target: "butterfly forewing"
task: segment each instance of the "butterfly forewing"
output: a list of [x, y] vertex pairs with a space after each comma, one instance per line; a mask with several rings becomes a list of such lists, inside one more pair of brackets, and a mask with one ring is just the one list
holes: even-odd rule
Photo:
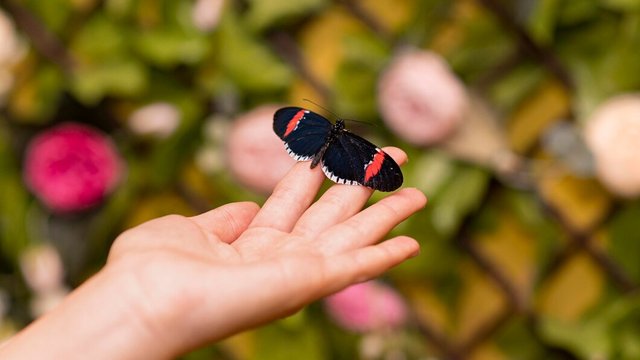
[[275, 112], [273, 127], [274, 131], [285, 143], [286, 148], [290, 155], [296, 159], [302, 161], [311, 159], [320, 149], [324, 144], [331, 131], [332, 125], [327, 119], [316, 113], [297, 107], [285, 107]]

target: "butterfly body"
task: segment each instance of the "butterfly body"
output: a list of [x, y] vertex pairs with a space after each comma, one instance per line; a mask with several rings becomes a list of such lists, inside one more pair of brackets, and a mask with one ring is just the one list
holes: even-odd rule
[[400, 187], [403, 181], [403, 176], [397, 163], [387, 154], [378, 147], [361, 137], [348, 131], [345, 127], [344, 120], [340, 119], [334, 124], [322, 116], [309, 110], [297, 107], [284, 107], [275, 112], [273, 125], [274, 131], [284, 142], [287, 152], [298, 161], [304, 161], [311, 160], [311, 169], [322, 163], [322, 169], [326, 176], [336, 183], [352, 185], [360, 185], [383, 191], [392, 191]]

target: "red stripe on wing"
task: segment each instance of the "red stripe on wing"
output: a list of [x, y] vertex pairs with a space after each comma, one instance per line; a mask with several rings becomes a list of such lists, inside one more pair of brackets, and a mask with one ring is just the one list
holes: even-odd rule
[[286, 137], [287, 136], [296, 129], [297, 125], [299, 122], [304, 116], [306, 112], [305, 110], [299, 110], [292, 118], [287, 125], [286, 132], [285, 130], [284, 137]]
[[374, 156], [372, 160], [365, 168], [365, 173], [364, 182], [367, 182], [377, 174], [378, 174], [381, 168], [385, 158], [385, 153], [380, 150], [381, 149], [376, 149], [377, 152]]

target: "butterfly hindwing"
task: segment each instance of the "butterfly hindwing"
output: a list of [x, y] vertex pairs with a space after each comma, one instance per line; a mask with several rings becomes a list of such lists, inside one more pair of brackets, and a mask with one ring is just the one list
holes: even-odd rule
[[285, 146], [289, 154], [297, 160], [301, 161], [310, 160], [320, 149], [325, 144], [333, 126], [327, 119], [318, 114], [298, 107], [284, 107], [275, 112], [273, 128], [275, 133], [285, 142]]
[[323, 157], [323, 171], [333, 181], [344, 184], [358, 184], [382, 191], [392, 191], [400, 187], [403, 181], [403, 176], [399, 166], [389, 155], [365, 139], [347, 131], [343, 131], [328, 148]]

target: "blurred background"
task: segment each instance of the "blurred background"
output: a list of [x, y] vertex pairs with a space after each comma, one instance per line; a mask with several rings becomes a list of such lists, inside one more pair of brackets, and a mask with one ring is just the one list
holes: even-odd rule
[[[347, 126], [380, 146], [401, 146], [411, 159], [403, 169], [406, 186], [417, 187], [430, 197], [428, 207], [396, 228], [392, 234], [408, 234], [422, 242], [422, 254], [376, 280], [352, 287], [314, 304], [294, 316], [186, 355], [190, 359], [640, 359], [640, 202], [640, 51], [640, 3], [633, 0], [455, 0], [46, 0], [0, 0], [0, 342], [49, 309], [104, 264], [110, 244], [123, 230], [167, 213], [196, 214], [231, 201], [250, 200], [262, 203], [293, 162], [271, 128], [273, 112], [283, 105], [303, 106], [336, 119], [307, 98], [344, 118], [360, 120]], [[372, 202], [385, 195], [375, 192]]]

